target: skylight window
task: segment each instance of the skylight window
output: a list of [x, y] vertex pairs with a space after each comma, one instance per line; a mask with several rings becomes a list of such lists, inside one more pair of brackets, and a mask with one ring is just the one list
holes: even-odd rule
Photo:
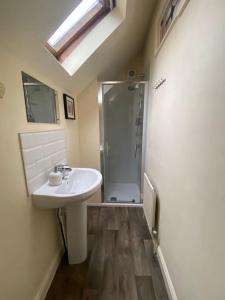
[[78, 44], [81, 39], [107, 14], [115, 7], [115, 0], [82, 0], [81, 2], [72, 12], [49, 39], [47, 42], [46, 46], [57, 59], [60, 60], [61, 55], [74, 44], [74, 48]]

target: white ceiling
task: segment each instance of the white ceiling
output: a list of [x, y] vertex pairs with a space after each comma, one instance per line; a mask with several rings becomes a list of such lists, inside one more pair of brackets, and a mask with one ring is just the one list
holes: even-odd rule
[[19, 58], [26, 61], [39, 72], [47, 77], [52, 77], [53, 81], [74, 94], [78, 94], [93, 80], [97, 78], [100, 80], [113, 80], [119, 70], [142, 49], [153, 9], [155, 0], [127, 0], [127, 12], [125, 21], [120, 26], [102, 45], [81, 67], [72, 77], [68, 75], [64, 69], [59, 64], [45, 48], [44, 45], [50, 36], [71, 12], [74, 8], [81, 0], [16, 0], [0, 0], [0, 44]]

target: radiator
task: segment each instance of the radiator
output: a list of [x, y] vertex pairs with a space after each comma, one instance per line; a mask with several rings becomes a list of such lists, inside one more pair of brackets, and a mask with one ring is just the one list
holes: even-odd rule
[[153, 238], [155, 234], [156, 220], [156, 192], [146, 173], [144, 173], [144, 179], [143, 198], [143, 203], [145, 214], [150, 232]]

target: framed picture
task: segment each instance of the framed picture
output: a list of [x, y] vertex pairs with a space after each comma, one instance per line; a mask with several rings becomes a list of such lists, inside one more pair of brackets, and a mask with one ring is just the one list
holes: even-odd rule
[[158, 21], [158, 25], [157, 42], [156, 41], [157, 47], [155, 53], [156, 54], [163, 44], [168, 35], [172, 29], [178, 17], [180, 17], [190, 0], [165, 0], [163, 8], [162, 8], [160, 16]]
[[75, 120], [75, 107], [74, 98], [73, 98], [70, 96], [66, 94], [63, 94], [64, 105], [65, 117], [67, 119]]

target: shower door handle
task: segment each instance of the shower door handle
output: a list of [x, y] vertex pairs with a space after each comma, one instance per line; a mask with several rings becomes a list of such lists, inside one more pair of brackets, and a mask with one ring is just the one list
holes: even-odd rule
[[105, 145], [106, 156], [109, 156], [110, 151], [110, 147], [108, 142], [106, 142]]

